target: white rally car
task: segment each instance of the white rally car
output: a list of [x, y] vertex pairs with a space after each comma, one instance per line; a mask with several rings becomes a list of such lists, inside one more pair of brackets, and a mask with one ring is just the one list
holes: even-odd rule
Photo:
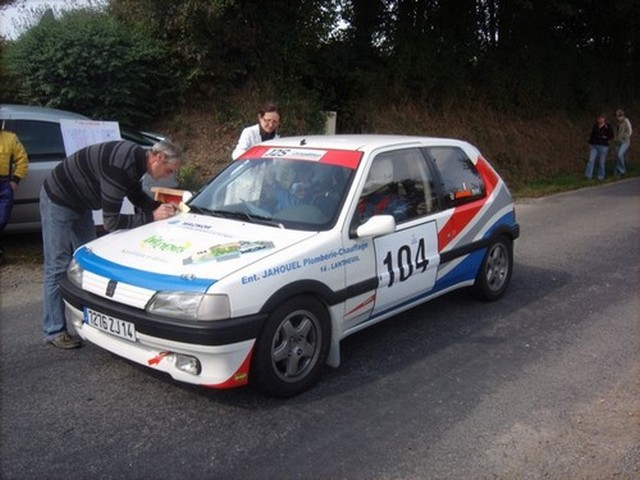
[[223, 170], [185, 204], [177, 217], [106, 235], [78, 249], [62, 286], [68, 316], [81, 338], [135, 362], [170, 374], [174, 379], [213, 388], [227, 388], [250, 384], [273, 395], [290, 396], [304, 391], [316, 381], [324, 365], [339, 366], [341, 340], [348, 335], [454, 289], [469, 287], [481, 298], [494, 301], [505, 293], [513, 271], [513, 242], [519, 235], [512, 197], [505, 183], [475, 147], [460, 140], [420, 137], [372, 135], [337, 135], [281, 138], [255, 146]]

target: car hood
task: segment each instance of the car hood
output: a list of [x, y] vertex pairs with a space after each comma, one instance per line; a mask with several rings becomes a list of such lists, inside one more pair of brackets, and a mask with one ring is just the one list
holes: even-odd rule
[[92, 256], [100, 258], [101, 265], [109, 264], [114, 269], [119, 265], [123, 268], [165, 275], [193, 278], [218, 280], [240, 269], [313, 236], [317, 232], [286, 230], [276, 227], [242, 222], [193, 214], [181, 214], [170, 219], [152, 223], [130, 230], [117, 231], [99, 238], [86, 245]]

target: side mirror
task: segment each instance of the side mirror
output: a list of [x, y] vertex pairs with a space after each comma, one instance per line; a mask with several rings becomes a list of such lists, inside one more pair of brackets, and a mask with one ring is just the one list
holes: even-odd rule
[[355, 238], [363, 238], [374, 237], [388, 234], [394, 232], [396, 228], [396, 223], [394, 217], [390, 215], [375, 215], [358, 227], [355, 231]]

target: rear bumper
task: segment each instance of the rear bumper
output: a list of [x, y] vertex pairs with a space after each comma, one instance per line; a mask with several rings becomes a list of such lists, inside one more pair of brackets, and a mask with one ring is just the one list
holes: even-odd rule
[[[136, 332], [136, 341], [126, 340], [102, 331], [85, 323], [83, 311], [65, 300], [66, 314], [67, 318], [73, 325], [81, 338], [122, 357], [149, 368], [166, 373], [176, 380], [212, 388], [231, 388], [247, 384], [252, 350], [256, 339], [251, 339], [219, 346], [185, 343], [152, 336], [141, 332]], [[178, 367], [178, 363], [187, 359], [196, 359], [199, 367], [195, 373], [190, 373]]]

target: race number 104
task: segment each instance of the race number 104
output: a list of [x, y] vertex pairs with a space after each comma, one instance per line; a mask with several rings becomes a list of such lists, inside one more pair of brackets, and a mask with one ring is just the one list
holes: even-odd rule
[[421, 238], [413, 248], [409, 245], [405, 244], [401, 246], [395, 251], [388, 251], [382, 263], [386, 266], [389, 276], [389, 282], [388, 287], [391, 287], [396, 281], [395, 275], [396, 269], [398, 272], [398, 281], [403, 282], [409, 279], [414, 273], [425, 272], [429, 263], [426, 253], [425, 238]]

